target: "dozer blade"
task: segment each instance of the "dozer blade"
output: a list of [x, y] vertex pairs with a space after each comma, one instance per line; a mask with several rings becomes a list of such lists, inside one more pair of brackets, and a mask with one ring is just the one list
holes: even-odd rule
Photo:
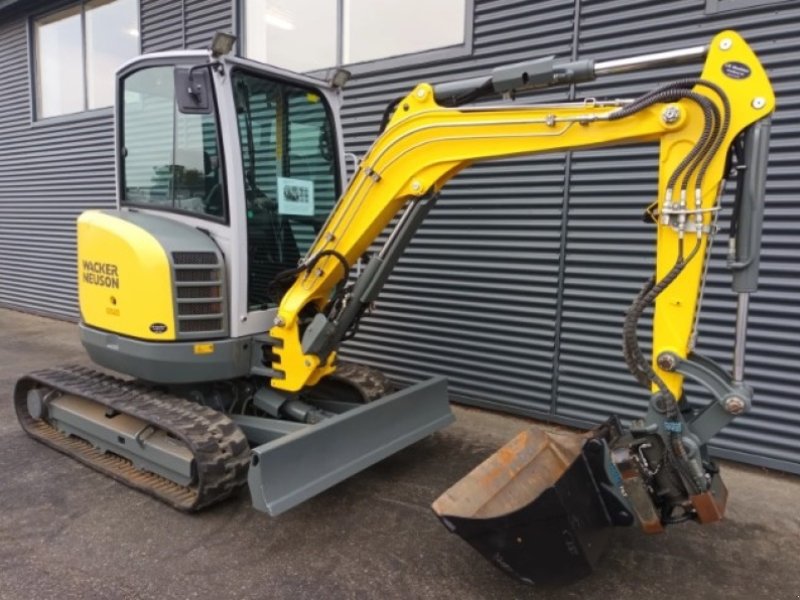
[[544, 584], [563, 584], [589, 575], [606, 546], [611, 525], [630, 525], [633, 520], [624, 500], [618, 496], [611, 482], [613, 470], [605, 441], [582, 434], [561, 433], [553, 434], [532, 428], [518, 435], [434, 501], [433, 509], [448, 529], [463, 538], [493, 563], [511, 575], [527, 583]]
[[317, 424], [307, 426], [254, 448], [252, 452], [248, 481], [254, 508], [274, 516], [280, 514], [398, 451], [420, 440], [455, 421], [448, 402], [446, 379], [433, 378], [355, 408]]

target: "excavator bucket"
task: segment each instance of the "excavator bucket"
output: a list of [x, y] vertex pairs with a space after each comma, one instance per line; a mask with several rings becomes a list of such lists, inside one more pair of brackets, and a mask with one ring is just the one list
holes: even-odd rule
[[551, 433], [533, 428], [519, 434], [444, 493], [433, 503], [433, 510], [448, 529], [462, 537], [489, 560], [511, 575], [527, 583], [544, 584], [563, 584], [589, 575], [606, 546], [612, 525], [632, 524], [631, 514], [611, 483], [613, 471], [606, 442], [589, 434]]

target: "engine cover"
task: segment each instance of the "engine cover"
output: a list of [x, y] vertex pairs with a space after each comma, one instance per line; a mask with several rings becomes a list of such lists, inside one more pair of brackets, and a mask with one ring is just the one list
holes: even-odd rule
[[85, 325], [122, 336], [154, 341], [223, 337], [227, 335], [227, 309], [224, 265], [220, 251], [207, 235], [188, 225], [157, 215], [114, 210], [86, 211], [78, 218], [78, 285], [81, 316]]

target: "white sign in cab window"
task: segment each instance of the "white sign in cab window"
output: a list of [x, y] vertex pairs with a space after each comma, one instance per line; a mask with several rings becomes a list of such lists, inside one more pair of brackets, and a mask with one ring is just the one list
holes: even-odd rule
[[314, 182], [310, 180], [278, 177], [277, 182], [278, 206], [279, 213], [283, 215], [304, 216], [314, 216]]

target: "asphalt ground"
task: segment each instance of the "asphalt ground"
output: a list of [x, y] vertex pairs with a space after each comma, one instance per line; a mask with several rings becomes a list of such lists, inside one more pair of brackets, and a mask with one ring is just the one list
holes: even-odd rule
[[727, 463], [722, 468], [730, 496], [726, 521], [706, 526], [687, 524], [671, 527], [665, 535], [647, 536], [632, 528], [614, 530], [614, 542], [591, 577], [559, 589], [527, 587], [508, 578], [440, 524], [429, 509], [430, 503], [443, 491], [520, 430], [532, 425], [530, 421], [474, 409], [456, 408], [457, 424], [403, 451], [279, 517], [270, 518], [251, 509], [247, 491], [200, 514], [186, 515], [113, 481], [24, 436], [15, 419], [11, 399], [14, 380], [22, 373], [56, 364], [88, 363], [72, 324], [0, 309], [0, 600], [52, 599], [319, 598], [600, 599], [729, 598], [800, 599], [800, 478]]

